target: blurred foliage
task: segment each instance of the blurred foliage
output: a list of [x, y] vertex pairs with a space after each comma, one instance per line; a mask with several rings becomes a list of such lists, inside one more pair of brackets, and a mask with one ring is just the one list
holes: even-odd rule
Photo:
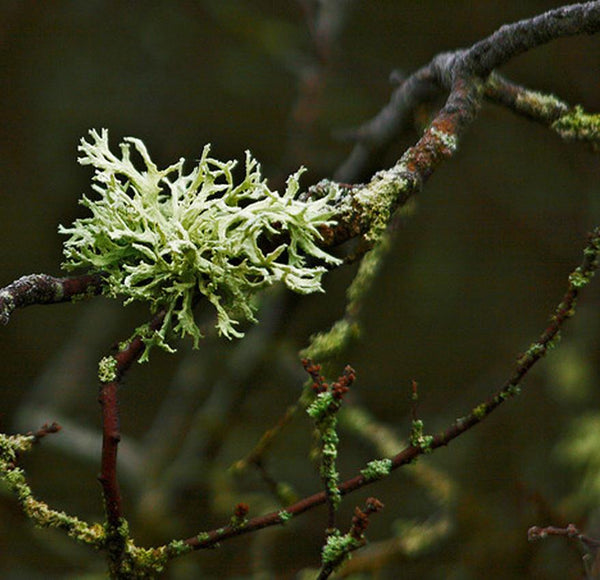
[[[351, 146], [336, 136], [370, 118], [390, 97], [390, 71], [412, 72], [439, 52], [471, 44], [502, 25], [562, 4], [539, 0], [505, 3], [378, 0], [348, 2], [347, 16], [326, 62], [317, 50], [302, 8], [312, 3], [223, 0], [151, 2], [4, 0], [0, 5], [3, 122], [0, 127], [1, 255], [3, 285], [31, 271], [59, 274], [61, 244], [56, 227], [84, 214], [75, 202], [89, 187], [90, 172], [75, 163], [77, 142], [91, 128], [108, 127], [115, 139], [131, 134], [144, 139], [162, 165], [199, 157], [205, 143], [212, 142], [216, 157], [241, 159], [250, 148], [274, 187], [301, 164], [309, 168], [306, 184], [331, 175]], [[358, 373], [349, 404], [362, 405], [397, 439], [407, 438], [410, 428], [409, 381], [420, 382], [420, 413], [429, 431], [443, 428], [494, 390], [508, 375], [517, 356], [540, 333], [564, 290], [568, 273], [578, 263], [586, 232], [600, 221], [598, 156], [581, 145], [566, 144], [547, 130], [486, 105], [455, 159], [441, 167], [425, 188], [415, 213], [401, 222], [374, 291], [362, 307], [362, 339], [330, 365], [335, 374], [349, 361]], [[596, 440], [600, 357], [600, 287], [597, 280], [583, 295], [578, 316], [566, 327], [561, 345], [528, 377], [523, 395], [446, 449], [422, 460], [441, 481], [453, 486], [452, 502], [439, 503], [426, 479], [404, 469], [367, 490], [387, 505], [369, 527], [368, 538], [383, 557], [363, 560], [362, 577], [451, 579], [580, 578], [582, 567], [578, 547], [559, 539], [528, 545], [525, 534], [529, 525], [563, 525], [571, 521], [598, 537]], [[199, 353], [159, 354], [151, 364], [132, 370], [122, 391], [123, 436], [121, 474], [134, 537], [148, 546], [226, 523], [236, 502], [250, 503], [251, 517], [278, 506], [264, 473], [250, 471], [233, 479], [227, 472], [298, 397], [305, 379], [296, 355], [313, 333], [327, 328], [344, 313], [344, 295], [355, 269], [351, 266], [328, 275], [325, 295], [296, 298], [275, 291], [266, 297], [261, 322], [241, 344], [207, 340]], [[1, 334], [2, 361], [0, 429], [26, 431], [56, 419], [65, 429], [22, 461], [35, 492], [52, 505], [89, 519], [100, 518], [102, 509], [96, 475], [99, 449], [95, 375], [97, 360], [144, 319], [144, 311], [99, 299], [88, 303], [32, 308], [19, 312]], [[325, 511], [315, 510], [276, 530], [267, 530], [176, 561], [169, 578], [249, 577], [260, 571], [285, 579], [318, 562]], [[53, 532], [31, 529], [12, 500], [0, 491], [0, 576], [8, 579], [101, 577], [103, 560]], [[558, 41], [516, 59], [502, 70], [511, 80], [600, 112], [598, 37], [578, 37]], [[301, 497], [320, 488], [318, 473], [310, 467], [311, 426], [308, 418], [298, 416], [274, 442], [265, 467], [267, 476], [289, 484]], [[342, 429], [339, 468], [343, 480], [376, 456], [378, 443]], [[412, 554], [402, 547], [407, 526], [437, 532], [436, 540]], [[339, 518], [342, 530], [366, 496], [360, 493], [344, 501]], [[394, 159], [416, 136], [401, 137], [382, 164]]]

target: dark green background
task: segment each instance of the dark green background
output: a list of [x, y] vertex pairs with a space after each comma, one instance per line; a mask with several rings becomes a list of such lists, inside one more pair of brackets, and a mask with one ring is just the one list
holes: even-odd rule
[[[291, 120], [301, 78], [315, 63], [314, 48], [298, 2], [235, 1], [109, 2], [103, 0], [42, 2], [3, 0], [1, 6], [0, 241], [1, 285], [34, 271], [60, 275], [61, 243], [56, 227], [84, 214], [76, 199], [89, 189], [90, 170], [75, 163], [77, 142], [91, 128], [108, 127], [113, 143], [127, 134], [144, 139], [158, 165], [197, 158], [208, 141], [218, 159], [240, 158], [250, 148], [276, 186], [302, 163], [310, 169], [305, 184], [331, 175], [351, 147], [333, 136], [368, 119], [388, 101], [391, 70], [415, 71], [439, 52], [471, 44], [503, 25], [561, 4], [557, 2], [354, 1], [338, 41], [308, 130]], [[404, 438], [411, 427], [407, 393], [413, 378], [421, 385], [420, 411], [428, 430], [442, 429], [488, 395], [510, 374], [516, 356], [538, 336], [563, 292], [569, 271], [579, 262], [586, 232], [600, 221], [598, 155], [494, 106], [486, 105], [452, 161], [442, 166], [427, 184], [414, 215], [402, 225], [374, 291], [365, 304], [363, 338], [331, 367], [335, 373], [348, 361], [359, 373], [353, 398]], [[425, 459], [455, 483], [456, 499], [447, 509], [454, 525], [445, 538], [412, 559], [397, 555], [380, 570], [378, 578], [580, 578], [582, 573], [578, 546], [559, 540], [527, 544], [528, 526], [577, 522], [593, 535], [597, 494], [582, 488], [585, 472], [595, 481], [593, 460], [587, 472], [566, 461], [565, 447], [584, 418], [595, 417], [600, 401], [600, 291], [597, 281], [583, 296], [577, 318], [567, 326], [561, 346], [527, 378], [525, 394], [453, 444]], [[296, 299], [273, 297], [288, 304], [284, 314], [270, 308], [267, 319], [279, 318], [281, 328], [251, 365], [234, 357], [239, 345], [206, 340], [198, 353], [156, 354], [149, 365], [132, 370], [122, 394], [124, 442], [140, 444], [183, 358], [188, 362], [198, 394], [193, 405], [206, 407], [206, 424], [221, 423], [207, 439], [184, 483], [174, 483], [176, 502], [146, 510], [140, 503], [139, 485], [125, 482], [126, 507], [135, 537], [150, 546], [225, 523], [235, 501], [247, 501], [258, 516], [265, 487], [252, 474], [230, 488], [220, 474], [247, 451], [297, 397], [303, 380], [294, 356], [312, 332], [325, 328], [342, 314], [351, 268], [332, 273], [326, 280], [327, 294]], [[145, 318], [145, 310], [97, 299], [88, 303], [31, 308], [18, 313], [1, 332], [0, 429], [26, 431], [58, 417], [93, 430], [98, 427], [94, 362]], [[273, 574], [285, 579], [318, 562], [325, 512], [317, 509], [278, 531], [226, 543], [221, 549], [189, 556], [173, 567], [171, 578], [250, 577], [261, 545]], [[65, 426], [64, 431], [23, 460], [35, 491], [52, 505], [89, 519], [102, 517], [94, 447], [99, 442]], [[31, 529], [8, 494], [0, 495], [0, 575], [4, 578], [77, 578], [102, 569], [102, 559], [53, 532]], [[597, 36], [559, 40], [516, 59], [502, 70], [511, 80], [600, 112], [600, 42]], [[374, 494], [387, 506], [374, 520], [368, 534], [373, 542], [390, 537], [397, 518], [434, 518], [440, 510], [406, 474], [397, 471], [390, 479], [346, 500], [339, 527], [347, 529], [353, 507]], [[269, 466], [274, 476], [292, 482], [302, 496], [318, 490], [319, 481], [307, 457], [311, 424], [299, 418], [275, 447]], [[349, 477], [376, 453], [365, 443], [342, 433], [341, 477]], [[396, 144], [390, 160], [416, 137], [408, 134]], [[136, 462], [134, 449], [121, 460]]]

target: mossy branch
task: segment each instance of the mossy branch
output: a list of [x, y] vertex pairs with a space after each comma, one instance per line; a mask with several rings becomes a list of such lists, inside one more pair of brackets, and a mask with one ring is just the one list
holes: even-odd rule
[[[551, 97], [509, 84], [493, 71], [517, 55], [556, 38], [577, 34], [594, 34], [600, 30], [600, 1], [564, 7], [503, 28], [470, 48], [440, 55], [405, 81], [384, 110], [361, 132], [354, 152], [332, 181], [326, 180], [298, 196], [301, 170], [289, 177], [284, 193], [272, 191], [263, 180], [258, 163], [247, 153], [241, 183], [233, 181], [233, 163], [212, 159], [206, 146], [198, 164], [187, 174], [182, 160], [159, 170], [141, 140], [126, 137], [117, 156], [109, 148], [107, 131], [90, 131], [90, 141], [81, 140], [79, 163], [95, 167], [93, 188], [99, 197], [81, 200], [92, 214], [59, 231], [69, 236], [65, 244], [65, 268], [87, 270], [84, 276], [60, 279], [40, 274], [23, 277], [0, 291], [0, 322], [7, 323], [14, 309], [30, 305], [56, 303], [102, 292], [110, 296], [148, 303], [155, 319], [100, 362], [100, 401], [103, 407], [103, 446], [101, 480], [106, 508], [106, 524], [89, 524], [51, 508], [35, 498], [16, 459], [37, 440], [36, 435], [0, 436], [0, 475], [29, 517], [39, 525], [58, 528], [83, 543], [108, 552], [112, 577], [139, 577], [159, 573], [169, 559], [192, 550], [212, 547], [220, 541], [285, 522], [325, 502], [330, 506], [329, 528], [333, 528], [333, 515], [341, 497], [388, 475], [391, 471], [449, 443], [486, 418], [505, 401], [517, 395], [525, 376], [555, 343], [565, 322], [572, 316], [580, 289], [589, 283], [597, 267], [600, 250], [600, 228], [591, 233], [582, 265], [570, 275], [567, 291], [545, 331], [516, 362], [516, 370], [494, 395], [437, 435], [425, 435], [420, 420], [414, 419], [409, 446], [389, 458], [369, 462], [355, 477], [340, 484], [334, 463], [337, 451], [336, 416], [351, 370], [330, 389], [324, 387], [308, 410], [320, 432], [323, 445], [322, 475], [326, 490], [266, 515], [248, 519], [242, 507], [229, 525], [157, 548], [144, 549], [134, 546], [122, 508], [117, 475], [117, 450], [120, 437], [117, 392], [121, 378], [134, 360], [145, 360], [152, 344], [172, 351], [171, 334], [192, 338], [196, 347], [202, 334], [192, 311], [202, 296], [216, 309], [218, 331], [228, 338], [241, 336], [240, 323], [255, 320], [257, 292], [279, 281], [300, 294], [321, 291], [321, 278], [328, 268], [343, 263], [327, 249], [359, 236], [375, 249], [364, 259], [350, 292], [344, 318], [328, 333], [314, 339], [309, 354], [328, 357], [342, 349], [356, 333], [356, 319], [362, 297], [371, 286], [388, 244], [387, 231], [395, 212], [420, 190], [442, 161], [452, 157], [487, 97], [550, 127], [565, 139], [600, 142], [599, 118]], [[386, 147], [404, 126], [416, 104], [446, 91], [448, 98], [416, 144], [389, 168], [379, 171], [365, 185], [348, 185], [378, 151]], [[361, 527], [354, 526], [346, 536], [331, 532], [324, 553], [324, 574], [328, 574], [356, 547], [364, 543]]]

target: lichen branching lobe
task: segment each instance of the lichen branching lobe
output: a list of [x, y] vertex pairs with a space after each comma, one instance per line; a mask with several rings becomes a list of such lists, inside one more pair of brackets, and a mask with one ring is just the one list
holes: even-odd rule
[[[244, 336], [236, 327], [243, 320], [255, 321], [255, 293], [275, 283], [282, 282], [291, 290], [302, 293], [322, 291], [321, 278], [326, 269], [324, 263], [336, 264], [340, 261], [318, 247], [320, 227], [334, 225], [330, 195], [314, 200], [298, 200], [300, 170], [289, 177], [283, 194], [271, 190], [262, 176], [259, 163], [246, 151], [244, 178], [236, 185], [232, 173], [236, 161], [223, 162], [209, 157], [210, 146], [205, 146], [200, 159], [190, 173], [184, 172], [184, 158], [163, 170], [156, 167], [142, 141], [127, 136], [120, 145], [120, 156], [109, 149], [108, 131], [90, 131], [90, 140], [81, 139], [79, 163], [95, 167], [92, 189], [99, 195], [95, 200], [83, 195], [81, 202], [92, 215], [78, 219], [69, 227], [59, 226], [59, 232], [69, 236], [64, 245], [64, 269], [103, 272], [106, 280], [105, 295], [124, 298], [126, 303], [137, 301], [149, 302], [152, 312], [166, 308], [165, 322], [160, 330], [142, 333], [148, 347], [155, 344], [172, 351], [168, 343], [169, 333], [192, 338], [196, 347], [202, 335], [194, 318], [193, 309], [197, 295], [203, 295], [216, 309], [218, 333], [229, 338]], [[132, 152], [139, 157], [134, 164]], [[275, 243], [263, 245], [265, 239]]]

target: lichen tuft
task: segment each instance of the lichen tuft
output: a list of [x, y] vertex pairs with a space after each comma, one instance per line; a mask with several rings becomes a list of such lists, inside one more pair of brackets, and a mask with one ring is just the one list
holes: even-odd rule
[[[103, 272], [106, 280], [104, 293], [112, 297], [123, 297], [126, 303], [137, 301], [148, 302], [153, 313], [164, 307], [167, 311], [163, 327], [152, 336], [145, 336], [147, 346], [154, 343], [168, 350], [167, 334], [171, 329], [176, 335], [193, 337], [195, 347], [202, 336], [193, 314], [196, 296], [204, 295], [216, 310], [218, 333], [230, 338], [244, 335], [236, 328], [242, 320], [255, 321], [252, 298], [260, 290], [279, 281], [300, 294], [322, 291], [321, 278], [326, 269], [322, 263], [336, 264], [340, 261], [318, 247], [319, 227], [333, 225], [330, 195], [314, 200], [300, 201], [297, 196], [302, 169], [289, 177], [284, 194], [270, 190], [261, 174], [258, 162], [247, 151], [243, 180], [235, 185], [232, 173], [235, 161], [222, 162], [209, 157], [209, 145], [205, 147], [199, 161], [190, 173], [184, 173], [184, 159], [164, 169], [158, 169], [141, 140], [129, 137], [120, 144], [121, 155], [117, 156], [109, 149], [108, 132], [91, 130], [91, 141], [81, 140], [79, 163], [95, 167], [93, 189], [100, 197], [94, 200], [84, 196], [80, 202], [91, 211], [93, 216], [77, 219], [71, 227], [59, 227], [60, 233], [70, 236], [64, 243], [64, 268]], [[131, 145], [140, 158], [135, 164], [131, 157]]]

